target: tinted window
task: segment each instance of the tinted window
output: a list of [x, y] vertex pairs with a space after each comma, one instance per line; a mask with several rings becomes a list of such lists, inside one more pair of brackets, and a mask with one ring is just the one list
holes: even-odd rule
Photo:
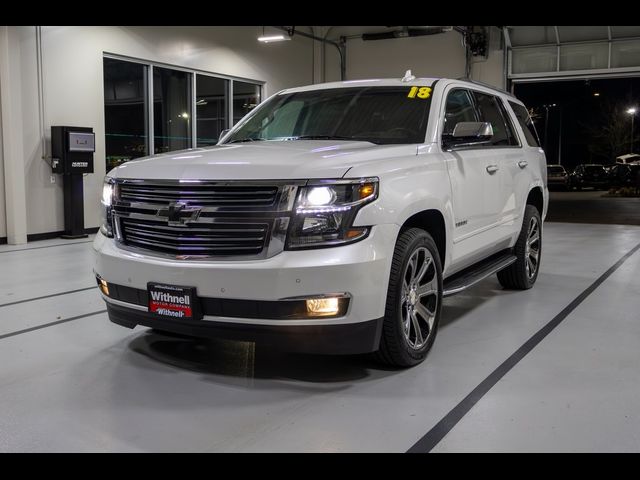
[[196, 99], [197, 147], [204, 147], [216, 144], [220, 134], [224, 129], [228, 128], [228, 116], [227, 93], [229, 80], [204, 75], [196, 74]]
[[409, 87], [351, 87], [349, 88], [323, 89], [283, 94], [273, 96], [251, 116], [247, 118], [226, 142], [238, 142], [268, 140], [282, 141], [301, 140], [346, 140], [367, 141], [379, 144], [424, 143], [430, 98], [425, 99], [408, 97]]
[[136, 63], [104, 58], [104, 87], [106, 172], [128, 160], [147, 155], [147, 123], [148, 104], [147, 99], [147, 66]]
[[548, 172], [550, 173], [557, 174], [561, 174], [565, 172], [563, 167], [559, 166], [549, 166], [548, 168]]
[[602, 173], [603, 171], [604, 170], [602, 166], [586, 166], [585, 169], [586, 172], [591, 173]]
[[261, 87], [260, 85], [239, 81], [233, 81], [233, 126], [249, 112], [259, 104], [261, 100]]
[[445, 109], [444, 126], [443, 133], [448, 135], [452, 134], [456, 124], [460, 122], [476, 122], [478, 121], [473, 102], [468, 91], [461, 89], [455, 89], [448, 94]]
[[509, 104], [513, 110], [524, 133], [528, 146], [539, 147], [540, 143], [538, 137], [535, 127], [525, 107], [519, 104], [510, 101]]
[[154, 117], [154, 153], [161, 153], [185, 149], [191, 147], [191, 73], [158, 67], [153, 67], [153, 89], [154, 103], [153, 107]]
[[506, 121], [503, 115], [501, 106], [497, 97], [479, 92], [474, 92], [474, 94], [480, 115], [480, 121], [491, 123], [493, 130], [493, 136], [490, 143], [491, 146], [502, 146], [517, 145], [518, 143], [509, 125]]

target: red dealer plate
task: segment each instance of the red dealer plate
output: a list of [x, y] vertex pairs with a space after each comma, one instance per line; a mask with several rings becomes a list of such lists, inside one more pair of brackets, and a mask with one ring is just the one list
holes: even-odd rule
[[181, 320], [189, 320], [200, 317], [195, 288], [153, 283], [148, 283], [148, 311], [163, 318]]

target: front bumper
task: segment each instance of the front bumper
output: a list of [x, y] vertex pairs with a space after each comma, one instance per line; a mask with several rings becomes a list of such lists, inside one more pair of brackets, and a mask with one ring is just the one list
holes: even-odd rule
[[272, 345], [280, 344], [291, 350], [324, 353], [361, 353], [377, 349], [381, 319], [384, 313], [391, 261], [399, 226], [391, 224], [374, 226], [368, 237], [360, 242], [340, 247], [298, 251], [285, 251], [269, 259], [242, 261], [170, 260], [118, 248], [113, 240], [98, 233], [94, 242], [95, 257], [94, 272], [108, 282], [144, 292], [149, 282], [195, 287], [198, 297], [253, 303], [344, 292], [350, 295], [349, 308], [343, 316], [331, 318], [278, 319], [252, 316], [250, 309], [242, 316], [205, 315], [202, 320], [186, 323], [182, 320], [161, 320], [148, 314], [140, 301], [118, 302], [107, 299], [111, 321], [128, 326], [142, 325], [192, 335], [208, 337], [219, 336], [258, 341]]
[[210, 321], [176, 321], [164, 318], [160, 319], [148, 313], [107, 303], [108, 316], [112, 322], [130, 328], [140, 325], [160, 330], [201, 338], [221, 338], [234, 340], [255, 342], [276, 349], [292, 352], [315, 354], [358, 354], [377, 351], [380, 340], [383, 318], [363, 322], [333, 325], [255, 325]]

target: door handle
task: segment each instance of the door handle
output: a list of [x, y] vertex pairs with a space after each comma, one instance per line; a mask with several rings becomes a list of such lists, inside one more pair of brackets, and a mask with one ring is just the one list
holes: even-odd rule
[[518, 166], [521, 168], [525, 168], [528, 164], [528, 162], [524, 160], [518, 162]]
[[490, 165], [486, 167], [486, 171], [490, 174], [492, 174], [499, 170], [499, 167], [496, 165]]

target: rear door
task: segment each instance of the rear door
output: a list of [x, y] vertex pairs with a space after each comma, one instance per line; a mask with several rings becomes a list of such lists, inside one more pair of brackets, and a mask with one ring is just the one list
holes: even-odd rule
[[[510, 100], [503, 104], [507, 110], [507, 117], [512, 119], [513, 124], [520, 127], [520, 131], [518, 134], [522, 146], [521, 153], [521, 157], [510, 166], [510, 169], [513, 179], [514, 188], [518, 195], [516, 199], [517, 203], [518, 212], [523, 212], [525, 203], [531, 184], [538, 180], [546, 184], [546, 169], [544, 153], [541, 148], [539, 139], [533, 123], [526, 108], [519, 103]], [[545, 212], [540, 212], [541, 216]]]

